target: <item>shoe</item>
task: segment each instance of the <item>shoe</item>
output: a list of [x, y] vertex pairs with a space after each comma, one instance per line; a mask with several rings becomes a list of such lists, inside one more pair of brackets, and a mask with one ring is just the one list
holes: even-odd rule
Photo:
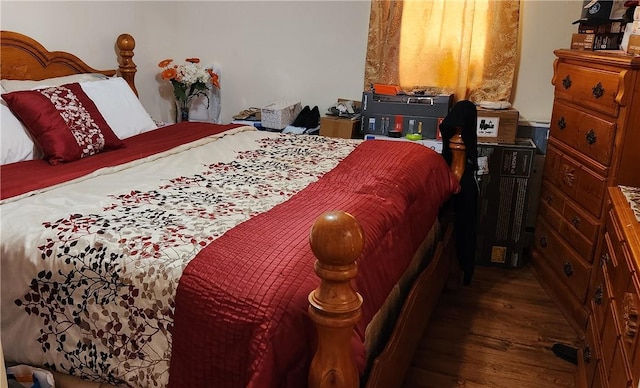
[[557, 343], [552, 346], [552, 352], [558, 357], [564, 360], [576, 365], [578, 364], [577, 359], [577, 349], [573, 347], [563, 344]]
[[313, 106], [315, 107], [311, 110], [309, 115], [308, 115], [304, 125], [305, 128], [316, 128], [319, 124], [320, 119], [320, 115], [319, 110], [317, 106]]
[[304, 127], [307, 120], [311, 112], [310, 108], [309, 106], [305, 106], [300, 112], [291, 125], [297, 127]]

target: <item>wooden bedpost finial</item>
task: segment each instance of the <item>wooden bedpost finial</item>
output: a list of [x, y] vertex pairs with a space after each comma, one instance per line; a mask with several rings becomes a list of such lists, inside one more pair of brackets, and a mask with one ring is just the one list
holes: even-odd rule
[[462, 135], [462, 127], [456, 127], [454, 135], [450, 139], [449, 144], [449, 148], [451, 151], [452, 156], [451, 165], [451, 169], [454, 175], [458, 181], [460, 181], [465, 169], [466, 165], [466, 147], [463, 140]]
[[359, 384], [358, 372], [351, 354], [351, 339], [354, 325], [361, 317], [362, 297], [352, 288], [351, 281], [358, 274], [356, 261], [362, 252], [364, 245], [364, 233], [361, 226], [353, 216], [345, 212], [329, 211], [319, 216], [312, 227], [310, 235], [310, 245], [316, 257], [315, 271], [321, 279], [321, 285], [309, 294], [309, 315], [316, 324], [318, 336], [318, 347], [310, 367], [309, 388], [348, 387], [356, 388]]
[[135, 41], [133, 37], [129, 34], [121, 34], [117, 39], [116, 45], [118, 49], [118, 53], [120, 61], [119, 70], [120, 75], [125, 79], [136, 95], [138, 95], [135, 85], [135, 73], [137, 72], [137, 68], [132, 59], [134, 55]]

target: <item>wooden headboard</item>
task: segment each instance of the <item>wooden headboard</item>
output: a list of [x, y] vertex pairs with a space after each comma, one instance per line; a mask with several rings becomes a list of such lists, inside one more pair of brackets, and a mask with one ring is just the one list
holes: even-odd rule
[[134, 80], [137, 69], [132, 59], [135, 46], [135, 41], [130, 34], [121, 34], [116, 41], [117, 54], [119, 66], [117, 70], [96, 70], [74, 55], [66, 52], [58, 51], [49, 51], [41, 44], [28, 36], [15, 32], [2, 30], [0, 34], [0, 78], [16, 80], [40, 80], [48, 78], [85, 73], [99, 73], [108, 76], [118, 75], [124, 78], [137, 96], [137, 91]]

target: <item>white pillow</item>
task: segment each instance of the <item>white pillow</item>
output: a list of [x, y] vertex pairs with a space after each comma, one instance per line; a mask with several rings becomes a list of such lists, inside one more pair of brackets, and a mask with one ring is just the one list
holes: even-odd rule
[[30, 80], [5, 80], [7, 79], [0, 80], [0, 84], [5, 91], [6, 92], [10, 92], [22, 90], [30, 90], [48, 87], [55, 87], [70, 83], [95, 81], [108, 79], [108, 77], [102, 74], [96, 73], [85, 73], [51, 78], [36, 81]]
[[[23, 124], [19, 120], [10, 110], [3, 99], [0, 97], [0, 164], [5, 164], [34, 159], [42, 156], [39, 149], [32, 140]], [[0, 93], [5, 93], [4, 89], [0, 89]]]
[[158, 128], [155, 123], [146, 111], [135, 94], [125, 80], [120, 77], [115, 77], [93, 82], [80, 82], [82, 89], [93, 102], [115, 134], [121, 139], [124, 139], [148, 131]]

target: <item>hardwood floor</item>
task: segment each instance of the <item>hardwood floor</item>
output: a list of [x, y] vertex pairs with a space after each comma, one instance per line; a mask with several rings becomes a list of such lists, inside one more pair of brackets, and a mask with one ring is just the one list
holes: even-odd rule
[[550, 347], [557, 342], [574, 345], [578, 343], [575, 333], [536, 280], [530, 268], [516, 269], [504, 269], [495, 267], [477, 266], [471, 285], [444, 294], [438, 303], [405, 379], [404, 388], [422, 387], [435, 388], [463, 387], [470, 388], [486, 387], [497, 388], [541, 388], [574, 387], [574, 373], [577, 367], [573, 364], [555, 356]]

